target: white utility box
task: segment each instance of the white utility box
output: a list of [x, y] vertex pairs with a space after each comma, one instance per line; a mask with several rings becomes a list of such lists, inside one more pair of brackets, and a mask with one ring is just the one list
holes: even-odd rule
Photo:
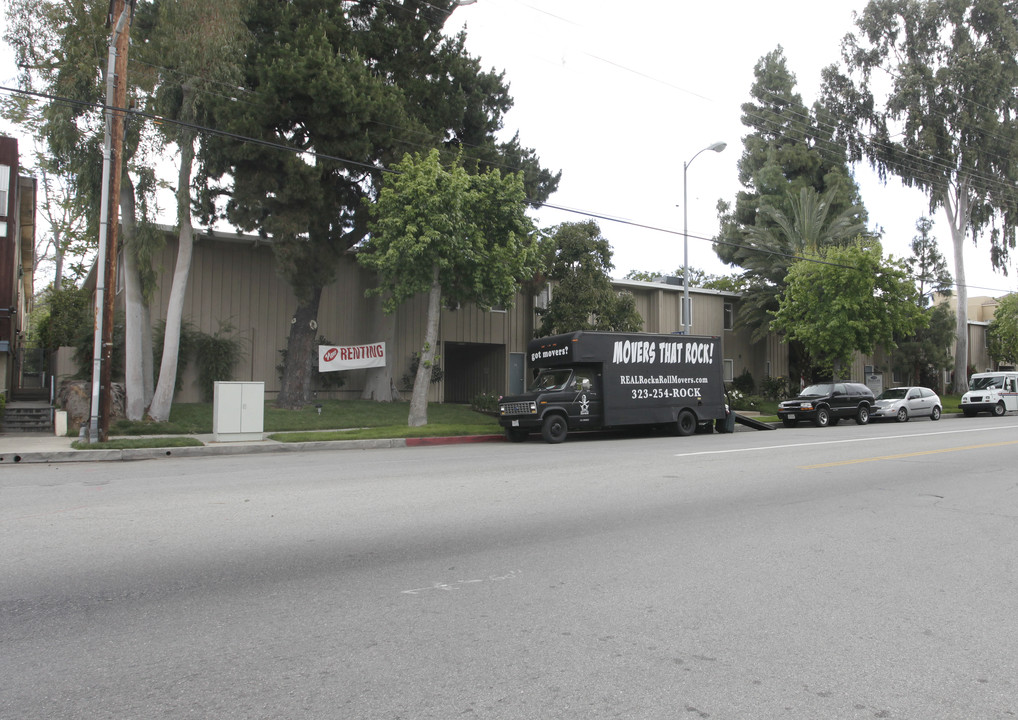
[[264, 382], [236, 382], [216, 381], [214, 385], [214, 404], [213, 427], [214, 440], [218, 442], [255, 441], [263, 439], [264, 415]]

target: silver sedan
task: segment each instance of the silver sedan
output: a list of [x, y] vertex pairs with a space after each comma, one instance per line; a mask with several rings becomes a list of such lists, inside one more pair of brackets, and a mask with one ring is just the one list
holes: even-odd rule
[[942, 410], [942, 405], [939, 397], [933, 390], [923, 387], [914, 386], [890, 388], [878, 395], [871, 411], [871, 419], [894, 419], [900, 422], [905, 422], [914, 417], [928, 417], [933, 420], [939, 420]]

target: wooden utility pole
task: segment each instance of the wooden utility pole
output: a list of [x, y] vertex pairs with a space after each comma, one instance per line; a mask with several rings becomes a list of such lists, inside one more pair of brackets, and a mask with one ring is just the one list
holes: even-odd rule
[[111, 0], [109, 22], [113, 28], [110, 45], [110, 55], [107, 71], [107, 131], [104, 164], [104, 183], [100, 223], [100, 253], [97, 261], [96, 312], [95, 342], [92, 381], [92, 410], [90, 422], [90, 442], [105, 441], [108, 435], [111, 414], [112, 380], [111, 367], [119, 217], [119, 202], [124, 135], [124, 114], [122, 109], [126, 107], [126, 78], [130, 17], [135, 0]]

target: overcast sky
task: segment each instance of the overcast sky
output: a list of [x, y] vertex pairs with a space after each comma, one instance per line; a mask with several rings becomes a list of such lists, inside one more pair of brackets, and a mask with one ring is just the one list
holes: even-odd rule
[[[722, 153], [702, 152], [688, 168], [689, 265], [717, 274], [734, 272], [718, 260], [708, 240], [717, 233], [716, 203], [719, 199], [734, 200], [739, 187], [736, 167], [746, 129], [740, 122], [740, 105], [748, 100], [755, 62], [781, 44], [803, 100], [809, 106], [818, 96], [821, 68], [839, 59], [840, 39], [853, 28], [853, 12], [863, 9], [865, 0], [782, 0], [765, 4], [757, 0], [716, 0], [712, 3], [641, 0], [625, 4], [606, 0], [480, 0], [455, 10], [446, 26], [447, 33], [466, 26], [468, 51], [481, 58], [483, 67], [504, 71], [516, 104], [506, 119], [506, 134], [518, 131], [523, 145], [535, 149], [545, 167], [562, 171], [561, 184], [548, 203], [659, 229], [641, 229], [630, 224], [597, 220], [613, 247], [616, 278], [631, 270], [673, 271], [683, 263], [683, 163], [718, 140], [729, 144]], [[884, 229], [884, 252], [907, 257], [917, 218], [928, 213], [925, 196], [903, 188], [894, 177], [884, 187], [866, 166], [855, 168], [871, 223]], [[1018, 288], [1013, 264], [1008, 277], [991, 271], [987, 240], [976, 246], [966, 243], [966, 267], [970, 295], [1000, 295]], [[545, 209], [538, 215], [541, 226], [585, 219], [583, 214]], [[13, 87], [15, 71], [9, 47], [0, 42], [0, 81]], [[934, 232], [953, 272], [950, 235], [940, 210]], [[0, 131], [11, 131], [1, 120]]]
[[[755, 0], [717, 0], [711, 3], [642, 0], [625, 4], [606, 0], [481, 0], [455, 10], [445, 30], [467, 29], [467, 47], [487, 67], [504, 71], [516, 105], [507, 118], [506, 131], [518, 131], [524, 145], [535, 149], [546, 167], [563, 171], [559, 190], [548, 203], [673, 231], [644, 230], [599, 219], [602, 233], [613, 244], [617, 278], [632, 269], [672, 271], [683, 264], [683, 164], [704, 148], [721, 140], [729, 145], [722, 153], [704, 152], [687, 168], [690, 266], [720, 274], [734, 271], [718, 261], [709, 241], [718, 231], [716, 204], [719, 199], [733, 200], [739, 188], [737, 166], [747, 128], [740, 123], [741, 104], [748, 101], [754, 66], [761, 57], [781, 45], [806, 106], [818, 97], [821, 68], [839, 60], [841, 38], [854, 29], [853, 12], [864, 8], [864, 0], [782, 0], [766, 3]], [[892, 177], [884, 187], [866, 166], [855, 169], [871, 224], [884, 228], [884, 252], [907, 257], [917, 218], [928, 214], [928, 200]], [[1017, 287], [1013, 266], [1007, 277], [991, 271], [987, 241], [965, 250], [969, 295], [1002, 294]], [[934, 232], [954, 274], [950, 234], [940, 209]], [[582, 215], [544, 209], [540, 214], [542, 226], [583, 219]]]

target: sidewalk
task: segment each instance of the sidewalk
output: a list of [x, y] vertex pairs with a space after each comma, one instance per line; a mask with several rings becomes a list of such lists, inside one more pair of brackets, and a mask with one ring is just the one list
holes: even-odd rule
[[357, 450], [381, 448], [414, 447], [451, 444], [504, 441], [503, 435], [479, 435], [475, 436], [396, 439], [356, 440], [286, 443], [264, 438], [258, 441], [216, 442], [212, 434], [188, 435], [202, 442], [205, 446], [166, 448], [146, 448], [115, 450], [75, 450], [70, 447], [77, 438], [56, 436], [45, 433], [0, 433], [0, 466], [27, 463], [52, 463], [136, 460], [172, 457], [185, 457], [327, 450]]

